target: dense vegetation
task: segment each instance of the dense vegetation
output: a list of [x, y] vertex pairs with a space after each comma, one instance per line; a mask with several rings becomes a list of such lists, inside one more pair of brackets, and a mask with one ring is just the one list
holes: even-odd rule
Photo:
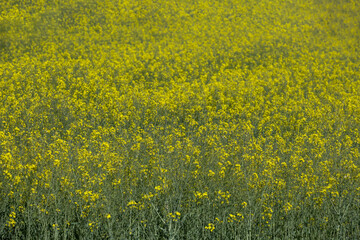
[[0, 1], [0, 239], [360, 239], [360, 2], [356, 0], [196, 0], [168, 1], [164, 0], [66, 0]]

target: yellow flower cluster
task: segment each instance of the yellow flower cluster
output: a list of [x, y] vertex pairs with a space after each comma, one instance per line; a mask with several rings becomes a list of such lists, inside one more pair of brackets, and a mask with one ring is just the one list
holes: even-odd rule
[[230, 234], [262, 239], [295, 239], [312, 238], [308, 234], [316, 229], [329, 238], [359, 238], [358, 218], [360, 195], [360, 6], [359, 1], [319, 0], [199, 0], [195, 1], [133, 0], [34, 0], [30, 1], [2, 1], [0, 12], [0, 222], [5, 223], [0, 232], [0, 239], [21, 238], [45, 238], [150, 239], [158, 237], [165, 239], [221, 239]]

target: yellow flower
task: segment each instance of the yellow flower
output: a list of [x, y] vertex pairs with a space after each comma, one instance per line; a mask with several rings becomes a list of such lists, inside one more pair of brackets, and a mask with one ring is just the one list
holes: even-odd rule
[[286, 214], [291, 210], [293, 206], [288, 202], [287, 202], [284, 207], [284, 209], [286, 213]]
[[16, 218], [16, 214], [15, 212], [11, 212], [9, 215], [10, 218], [9, 219], [6, 225], [6, 226], [11, 227], [15, 227], [16, 223], [15, 218]]
[[215, 230], [215, 225], [213, 223], [209, 223], [208, 226], [207, 226], [204, 228], [211, 231], [211, 232]]
[[132, 200], [129, 202], [128, 202], [127, 206], [131, 208], [136, 208], [136, 207], [138, 203], [136, 201]]

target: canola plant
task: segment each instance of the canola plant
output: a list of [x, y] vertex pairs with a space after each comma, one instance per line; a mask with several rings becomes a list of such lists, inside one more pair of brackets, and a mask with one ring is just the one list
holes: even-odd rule
[[0, 239], [360, 239], [360, 2], [356, 0], [163, 0], [31, 0], [19, 1], [13, 0], [0, 2]]

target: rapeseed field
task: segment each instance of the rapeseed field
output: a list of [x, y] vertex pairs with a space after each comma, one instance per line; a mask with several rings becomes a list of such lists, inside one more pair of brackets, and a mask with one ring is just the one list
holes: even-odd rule
[[360, 239], [360, 2], [355, 0], [182, 0], [12, 0], [0, 2], [0, 239]]

